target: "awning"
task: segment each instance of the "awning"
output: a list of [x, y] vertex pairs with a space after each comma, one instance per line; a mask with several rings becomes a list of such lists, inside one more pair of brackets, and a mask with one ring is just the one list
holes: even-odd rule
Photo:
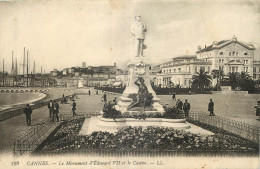
[[123, 83], [121, 82], [116, 82], [112, 85], [115, 86], [119, 86]]

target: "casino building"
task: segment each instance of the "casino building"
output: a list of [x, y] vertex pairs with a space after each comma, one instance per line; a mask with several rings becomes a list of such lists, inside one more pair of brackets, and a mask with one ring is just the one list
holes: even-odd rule
[[[256, 70], [259, 66], [253, 64], [258, 64], [258, 62], [254, 61], [254, 51], [255, 49], [252, 43], [239, 42], [235, 36], [229, 40], [223, 40], [218, 42], [214, 41], [210, 46], [205, 46], [203, 49], [200, 45], [195, 55], [187, 55], [174, 58], [170, 61], [159, 65], [161, 70], [159, 74], [158, 73], [154, 82], [156, 86], [167, 87], [173, 84], [175, 85], [179, 85], [183, 87], [191, 87], [191, 82], [192, 76], [201, 69], [205, 70], [208, 74], [212, 74], [212, 70], [223, 70], [224, 74], [226, 75], [231, 72], [246, 72], [256, 80], [260, 78]], [[212, 85], [216, 85], [216, 81], [213, 80]]]

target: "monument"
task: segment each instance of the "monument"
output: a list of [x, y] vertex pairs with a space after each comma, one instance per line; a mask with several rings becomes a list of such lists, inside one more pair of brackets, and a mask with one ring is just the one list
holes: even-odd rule
[[159, 103], [160, 99], [156, 95], [151, 86], [149, 75], [149, 69], [151, 65], [147, 59], [144, 54], [144, 49], [146, 49], [146, 45], [144, 44], [145, 36], [147, 29], [145, 25], [142, 21], [140, 15], [137, 15], [134, 22], [131, 27], [131, 33], [133, 33], [135, 46], [134, 53], [130, 60], [128, 64], [129, 74], [128, 82], [127, 82], [125, 91], [124, 91], [122, 96], [121, 96], [117, 106], [116, 107], [117, 110], [121, 111], [122, 114], [138, 114], [141, 112], [146, 114], [155, 113], [163, 113], [164, 111], [163, 106]]
[[[189, 129], [190, 125], [186, 123], [186, 118], [167, 118], [165, 115], [166, 113], [163, 107], [160, 103], [160, 99], [156, 95], [151, 85], [149, 75], [149, 70], [150, 64], [145, 56], [143, 50], [147, 47], [144, 45], [145, 35], [147, 29], [145, 25], [141, 20], [141, 16], [135, 16], [135, 21], [131, 28], [131, 32], [134, 36], [135, 46], [134, 53], [129, 62], [128, 61], [129, 76], [126, 88], [123, 93], [116, 105], [109, 104], [105, 106], [101, 112], [102, 116], [95, 117], [91, 117], [91, 119], [83, 125], [80, 134], [90, 134], [95, 131], [117, 132], [118, 128], [130, 126], [139, 126], [143, 127], [152, 126], [160, 126], [169, 127], [177, 129]], [[170, 117], [173, 113], [175, 112], [170, 112]], [[167, 111], [167, 112], [169, 116], [169, 112]]]

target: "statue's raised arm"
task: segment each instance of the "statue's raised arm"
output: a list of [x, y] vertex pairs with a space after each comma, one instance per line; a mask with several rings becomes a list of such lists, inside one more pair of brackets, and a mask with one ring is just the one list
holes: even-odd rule
[[145, 25], [141, 20], [141, 16], [139, 15], [138, 14], [135, 18], [135, 22], [132, 24], [131, 28], [131, 32], [134, 36], [135, 42], [135, 56], [138, 57], [143, 56], [143, 50], [145, 47], [144, 42], [145, 36], [145, 32], [147, 32], [147, 29]]

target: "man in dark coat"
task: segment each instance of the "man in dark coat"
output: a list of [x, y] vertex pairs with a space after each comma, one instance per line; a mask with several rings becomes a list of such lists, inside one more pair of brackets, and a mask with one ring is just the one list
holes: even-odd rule
[[104, 103], [105, 102], [107, 102], [107, 98], [106, 91], [103, 96]]
[[186, 119], [189, 115], [190, 107], [190, 103], [188, 103], [188, 99], [185, 99], [185, 103], [183, 104], [183, 108], [185, 115]]
[[49, 118], [51, 118], [53, 113], [53, 101], [51, 99], [48, 104], [49, 114]]
[[75, 100], [73, 100], [72, 107], [73, 116], [76, 116], [75, 109], [76, 111], [76, 104]]
[[88, 92], [90, 97], [91, 93], [90, 89], [89, 88], [89, 90]]
[[173, 93], [172, 98], [174, 100], [176, 100], [176, 95], [177, 94]]
[[58, 117], [59, 111], [59, 104], [55, 101], [54, 100], [53, 107], [53, 111], [52, 122], [54, 122], [55, 116], [57, 121], [58, 123], [59, 121], [59, 115]]
[[214, 103], [211, 98], [210, 101], [208, 105], [208, 111], [210, 112], [209, 116], [215, 116], [214, 111]]
[[181, 110], [182, 110], [183, 106], [183, 103], [179, 98], [176, 103], [176, 106], [175, 107]]
[[28, 126], [32, 125], [31, 124], [31, 118], [32, 110], [29, 105], [28, 103], [24, 109], [24, 113], [26, 116], [26, 121]]

